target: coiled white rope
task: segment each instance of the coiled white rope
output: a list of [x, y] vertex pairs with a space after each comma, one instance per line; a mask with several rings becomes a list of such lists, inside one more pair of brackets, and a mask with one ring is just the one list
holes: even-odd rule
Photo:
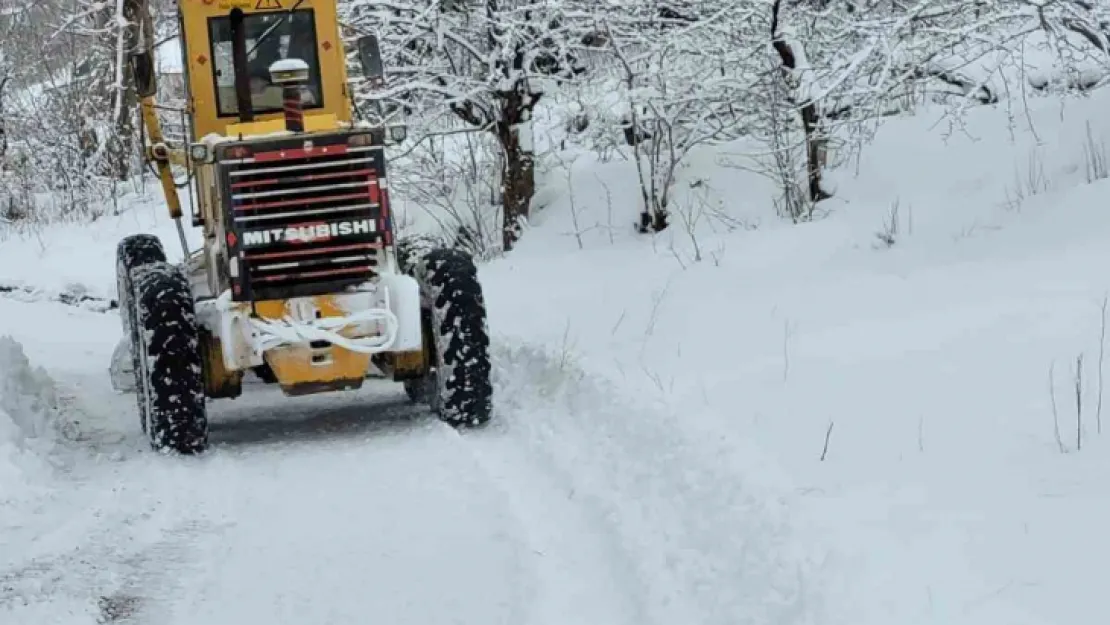
[[[399, 329], [399, 321], [395, 314], [387, 308], [373, 308], [342, 317], [326, 317], [304, 322], [286, 316], [279, 321], [251, 318], [251, 323], [261, 336], [259, 350], [264, 351], [284, 345], [312, 341], [326, 341], [358, 353], [378, 353], [390, 349], [395, 342]], [[358, 338], [352, 338], [341, 335], [338, 331], [346, 327], [367, 321], [381, 322], [384, 326], [385, 331], [382, 335]]]

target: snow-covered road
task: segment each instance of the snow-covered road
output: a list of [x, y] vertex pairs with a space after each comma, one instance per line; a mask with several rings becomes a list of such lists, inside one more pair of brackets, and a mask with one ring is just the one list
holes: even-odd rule
[[55, 379], [64, 409], [59, 429], [71, 433], [51, 455], [63, 465], [45, 493], [23, 499], [18, 521], [0, 540], [0, 623], [81, 624], [102, 621], [166, 625], [278, 624], [435, 623], [575, 624], [802, 622], [813, 605], [782, 532], [737, 476], [710, 471], [709, 467], [667, 429], [665, 414], [638, 413], [635, 431], [622, 427], [627, 411], [564, 362], [535, 349], [496, 347], [500, 415], [489, 427], [460, 434], [409, 403], [398, 386], [378, 382], [358, 392], [286, 400], [274, 389], [261, 386], [239, 400], [213, 403], [212, 452], [201, 458], [164, 457], [148, 451], [134, 417], [133, 397], [112, 392], [105, 367], [117, 334], [115, 314], [90, 312], [58, 304], [0, 301], [0, 314], [68, 325], [75, 339], [65, 344], [17, 335], [33, 365], [43, 364]]
[[[1106, 625], [1110, 612], [1100, 594], [1110, 553], [1106, 396], [1110, 215], [1104, 207], [1110, 179], [1087, 180], [1083, 161], [1094, 125], [1098, 143], [1110, 140], [1103, 95], [1066, 103], [1044, 98], [1029, 113], [1048, 145], [1025, 130], [1017, 137], [1004, 108], [968, 111], [973, 136], [937, 136], [933, 114], [889, 121], [852, 173], [842, 168], [829, 214], [811, 223], [792, 225], [772, 214], [767, 180], [726, 165], [729, 146], [698, 153], [675, 188], [713, 211], [650, 239], [613, 225], [638, 211], [637, 173], [629, 161], [584, 159], [573, 167], [573, 197], [560, 169], [544, 176], [552, 201], [536, 213], [518, 249], [481, 267], [493, 341], [496, 413], [489, 427], [459, 434], [407, 402], [399, 387], [378, 382], [357, 393], [285, 399], [274, 388], [213, 405], [212, 452], [198, 459], [154, 455], [143, 441], [131, 398], [111, 390], [107, 367], [121, 330], [117, 315], [59, 303], [59, 293], [112, 298], [115, 245], [123, 235], [146, 231], [176, 237], [154, 194], [92, 224], [52, 224], [43, 235], [0, 239], [0, 282], [19, 287], [0, 297], [0, 625], [148, 625], [437, 623], [543, 625]], [[1013, 205], [1013, 185], [1032, 165], [1035, 154], [1054, 184]], [[898, 215], [901, 227], [893, 244], [880, 241]], [[907, 148], [915, 154], [915, 175], [905, 173]]]

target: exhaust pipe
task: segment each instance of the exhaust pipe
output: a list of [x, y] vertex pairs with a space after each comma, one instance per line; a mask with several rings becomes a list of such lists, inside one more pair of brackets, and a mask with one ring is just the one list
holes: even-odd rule
[[309, 74], [309, 65], [302, 60], [293, 58], [279, 60], [270, 66], [271, 81], [276, 85], [281, 85], [283, 92], [283, 106], [286, 130], [297, 133], [304, 131], [304, 118], [302, 96], [302, 86], [308, 82]]

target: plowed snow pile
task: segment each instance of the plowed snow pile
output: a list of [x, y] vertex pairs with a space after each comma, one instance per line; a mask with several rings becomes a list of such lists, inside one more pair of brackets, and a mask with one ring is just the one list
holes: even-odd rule
[[0, 339], [0, 504], [5, 505], [27, 493], [31, 487], [50, 468], [44, 457], [52, 445], [52, 429], [57, 406], [57, 397], [53, 381], [42, 369], [32, 367], [20, 344], [10, 337], [3, 335]]

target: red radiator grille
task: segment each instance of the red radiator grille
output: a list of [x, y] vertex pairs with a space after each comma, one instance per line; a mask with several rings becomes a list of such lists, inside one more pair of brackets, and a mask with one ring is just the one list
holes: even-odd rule
[[389, 224], [384, 213], [378, 173], [383, 169], [381, 146], [353, 147], [332, 145], [309, 148], [292, 147], [255, 153], [253, 157], [221, 162], [224, 175], [231, 240], [239, 259], [238, 293], [240, 299], [271, 299], [327, 293], [373, 278], [388, 236]]

